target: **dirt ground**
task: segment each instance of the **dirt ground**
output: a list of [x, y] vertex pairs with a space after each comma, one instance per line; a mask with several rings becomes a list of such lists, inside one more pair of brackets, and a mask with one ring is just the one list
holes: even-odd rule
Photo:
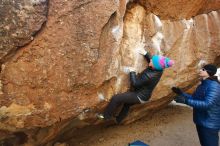
[[67, 142], [71, 146], [127, 146], [129, 142], [132, 142], [136, 140], [140, 140], [147, 144], [151, 146], [199, 146], [199, 142], [196, 131], [195, 127], [192, 120], [192, 109], [188, 107], [179, 106], [175, 105], [170, 105], [165, 108], [161, 110], [156, 113], [150, 118], [144, 118], [131, 124], [127, 125], [108, 125], [96, 126], [88, 128], [81, 130], [73, 135], [72, 139]]

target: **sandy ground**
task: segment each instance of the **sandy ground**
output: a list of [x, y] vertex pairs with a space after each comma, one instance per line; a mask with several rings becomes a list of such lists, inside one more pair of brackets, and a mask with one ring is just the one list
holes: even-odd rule
[[165, 108], [161, 110], [156, 113], [150, 118], [144, 118], [131, 124], [127, 125], [107, 125], [97, 126], [81, 129], [76, 133], [73, 136], [67, 143], [71, 146], [127, 146], [129, 142], [132, 142], [136, 140], [140, 140], [151, 146], [200, 146], [195, 127], [192, 120], [192, 109], [187, 107], [170, 105]]

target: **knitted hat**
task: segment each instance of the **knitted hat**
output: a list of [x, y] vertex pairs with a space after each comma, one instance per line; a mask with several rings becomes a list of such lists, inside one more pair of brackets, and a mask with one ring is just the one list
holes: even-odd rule
[[211, 64], [208, 64], [203, 67], [207, 72], [209, 75], [210, 76], [214, 76], [215, 75], [217, 71], [217, 67]]
[[152, 57], [152, 61], [153, 65], [156, 70], [163, 70], [165, 68], [171, 67], [174, 63], [174, 61], [169, 58], [163, 56], [157, 55], [153, 55]]

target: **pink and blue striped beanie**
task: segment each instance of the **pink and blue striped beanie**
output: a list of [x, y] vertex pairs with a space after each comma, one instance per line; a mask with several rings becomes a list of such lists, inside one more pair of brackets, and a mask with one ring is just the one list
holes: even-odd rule
[[154, 68], [154, 69], [158, 70], [162, 70], [166, 68], [171, 67], [174, 63], [174, 61], [169, 58], [163, 56], [157, 55], [153, 55], [152, 57], [152, 61]]

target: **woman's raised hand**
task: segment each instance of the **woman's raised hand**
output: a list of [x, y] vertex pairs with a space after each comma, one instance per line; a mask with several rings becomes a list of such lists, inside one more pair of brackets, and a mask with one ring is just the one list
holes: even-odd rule
[[139, 49], [137, 50], [139, 54], [144, 55], [148, 54], [146, 53], [148, 52], [144, 49]]

